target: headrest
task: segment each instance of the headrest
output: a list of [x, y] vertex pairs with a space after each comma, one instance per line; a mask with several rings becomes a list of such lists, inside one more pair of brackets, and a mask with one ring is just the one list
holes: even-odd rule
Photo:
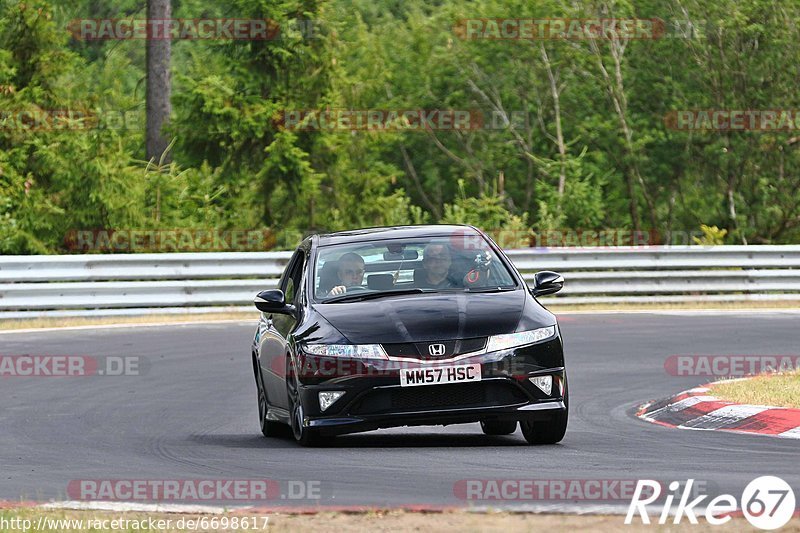
[[318, 290], [319, 295], [325, 295], [334, 287], [340, 284], [340, 281], [338, 277], [338, 261], [330, 260], [325, 262], [320, 271], [320, 280]]

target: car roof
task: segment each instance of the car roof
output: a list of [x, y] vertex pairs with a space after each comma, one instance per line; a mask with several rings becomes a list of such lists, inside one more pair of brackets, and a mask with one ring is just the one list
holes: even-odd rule
[[317, 242], [318, 246], [364, 242], [386, 239], [463, 235], [481, 235], [480, 231], [472, 226], [464, 225], [413, 225], [409, 226], [375, 227], [322, 234], [312, 236]]

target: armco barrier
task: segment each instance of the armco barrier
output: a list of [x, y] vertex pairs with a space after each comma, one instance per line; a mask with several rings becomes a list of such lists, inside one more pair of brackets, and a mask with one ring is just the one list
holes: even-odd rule
[[[252, 252], [248, 253], [205, 253], [41, 256], [0, 256], [0, 318], [38, 316], [65, 316], [191, 312], [215, 312], [225, 310], [252, 310], [251, 299], [260, 290], [275, 287], [291, 252]], [[543, 301], [551, 303], [656, 302], [780, 300], [800, 300], [800, 246], [747, 246], [612, 248], [541, 248], [510, 250], [506, 252], [530, 284], [536, 271], [553, 270], [563, 273], [566, 279], [564, 290], [556, 295], [544, 297]]]

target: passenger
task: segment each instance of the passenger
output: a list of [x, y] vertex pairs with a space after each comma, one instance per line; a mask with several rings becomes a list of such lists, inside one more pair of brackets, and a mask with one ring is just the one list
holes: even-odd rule
[[432, 244], [425, 245], [423, 252], [422, 269], [417, 269], [414, 274], [414, 283], [415, 287], [424, 288], [449, 288], [458, 286], [452, 280], [450, 276], [450, 269], [452, 262], [451, 253], [449, 247], [444, 244]]
[[362, 286], [365, 269], [365, 262], [363, 258], [356, 253], [351, 252], [343, 254], [339, 259], [337, 272], [339, 283], [328, 292], [328, 296], [333, 296], [345, 294], [348, 287]]

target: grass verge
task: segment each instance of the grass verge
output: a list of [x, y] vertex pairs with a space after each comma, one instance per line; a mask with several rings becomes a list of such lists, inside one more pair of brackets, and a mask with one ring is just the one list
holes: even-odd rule
[[800, 408], [800, 369], [792, 372], [773, 374], [763, 374], [749, 379], [726, 382], [720, 382], [714, 385], [713, 395], [718, 398], [743, 404], [793, 408]]

